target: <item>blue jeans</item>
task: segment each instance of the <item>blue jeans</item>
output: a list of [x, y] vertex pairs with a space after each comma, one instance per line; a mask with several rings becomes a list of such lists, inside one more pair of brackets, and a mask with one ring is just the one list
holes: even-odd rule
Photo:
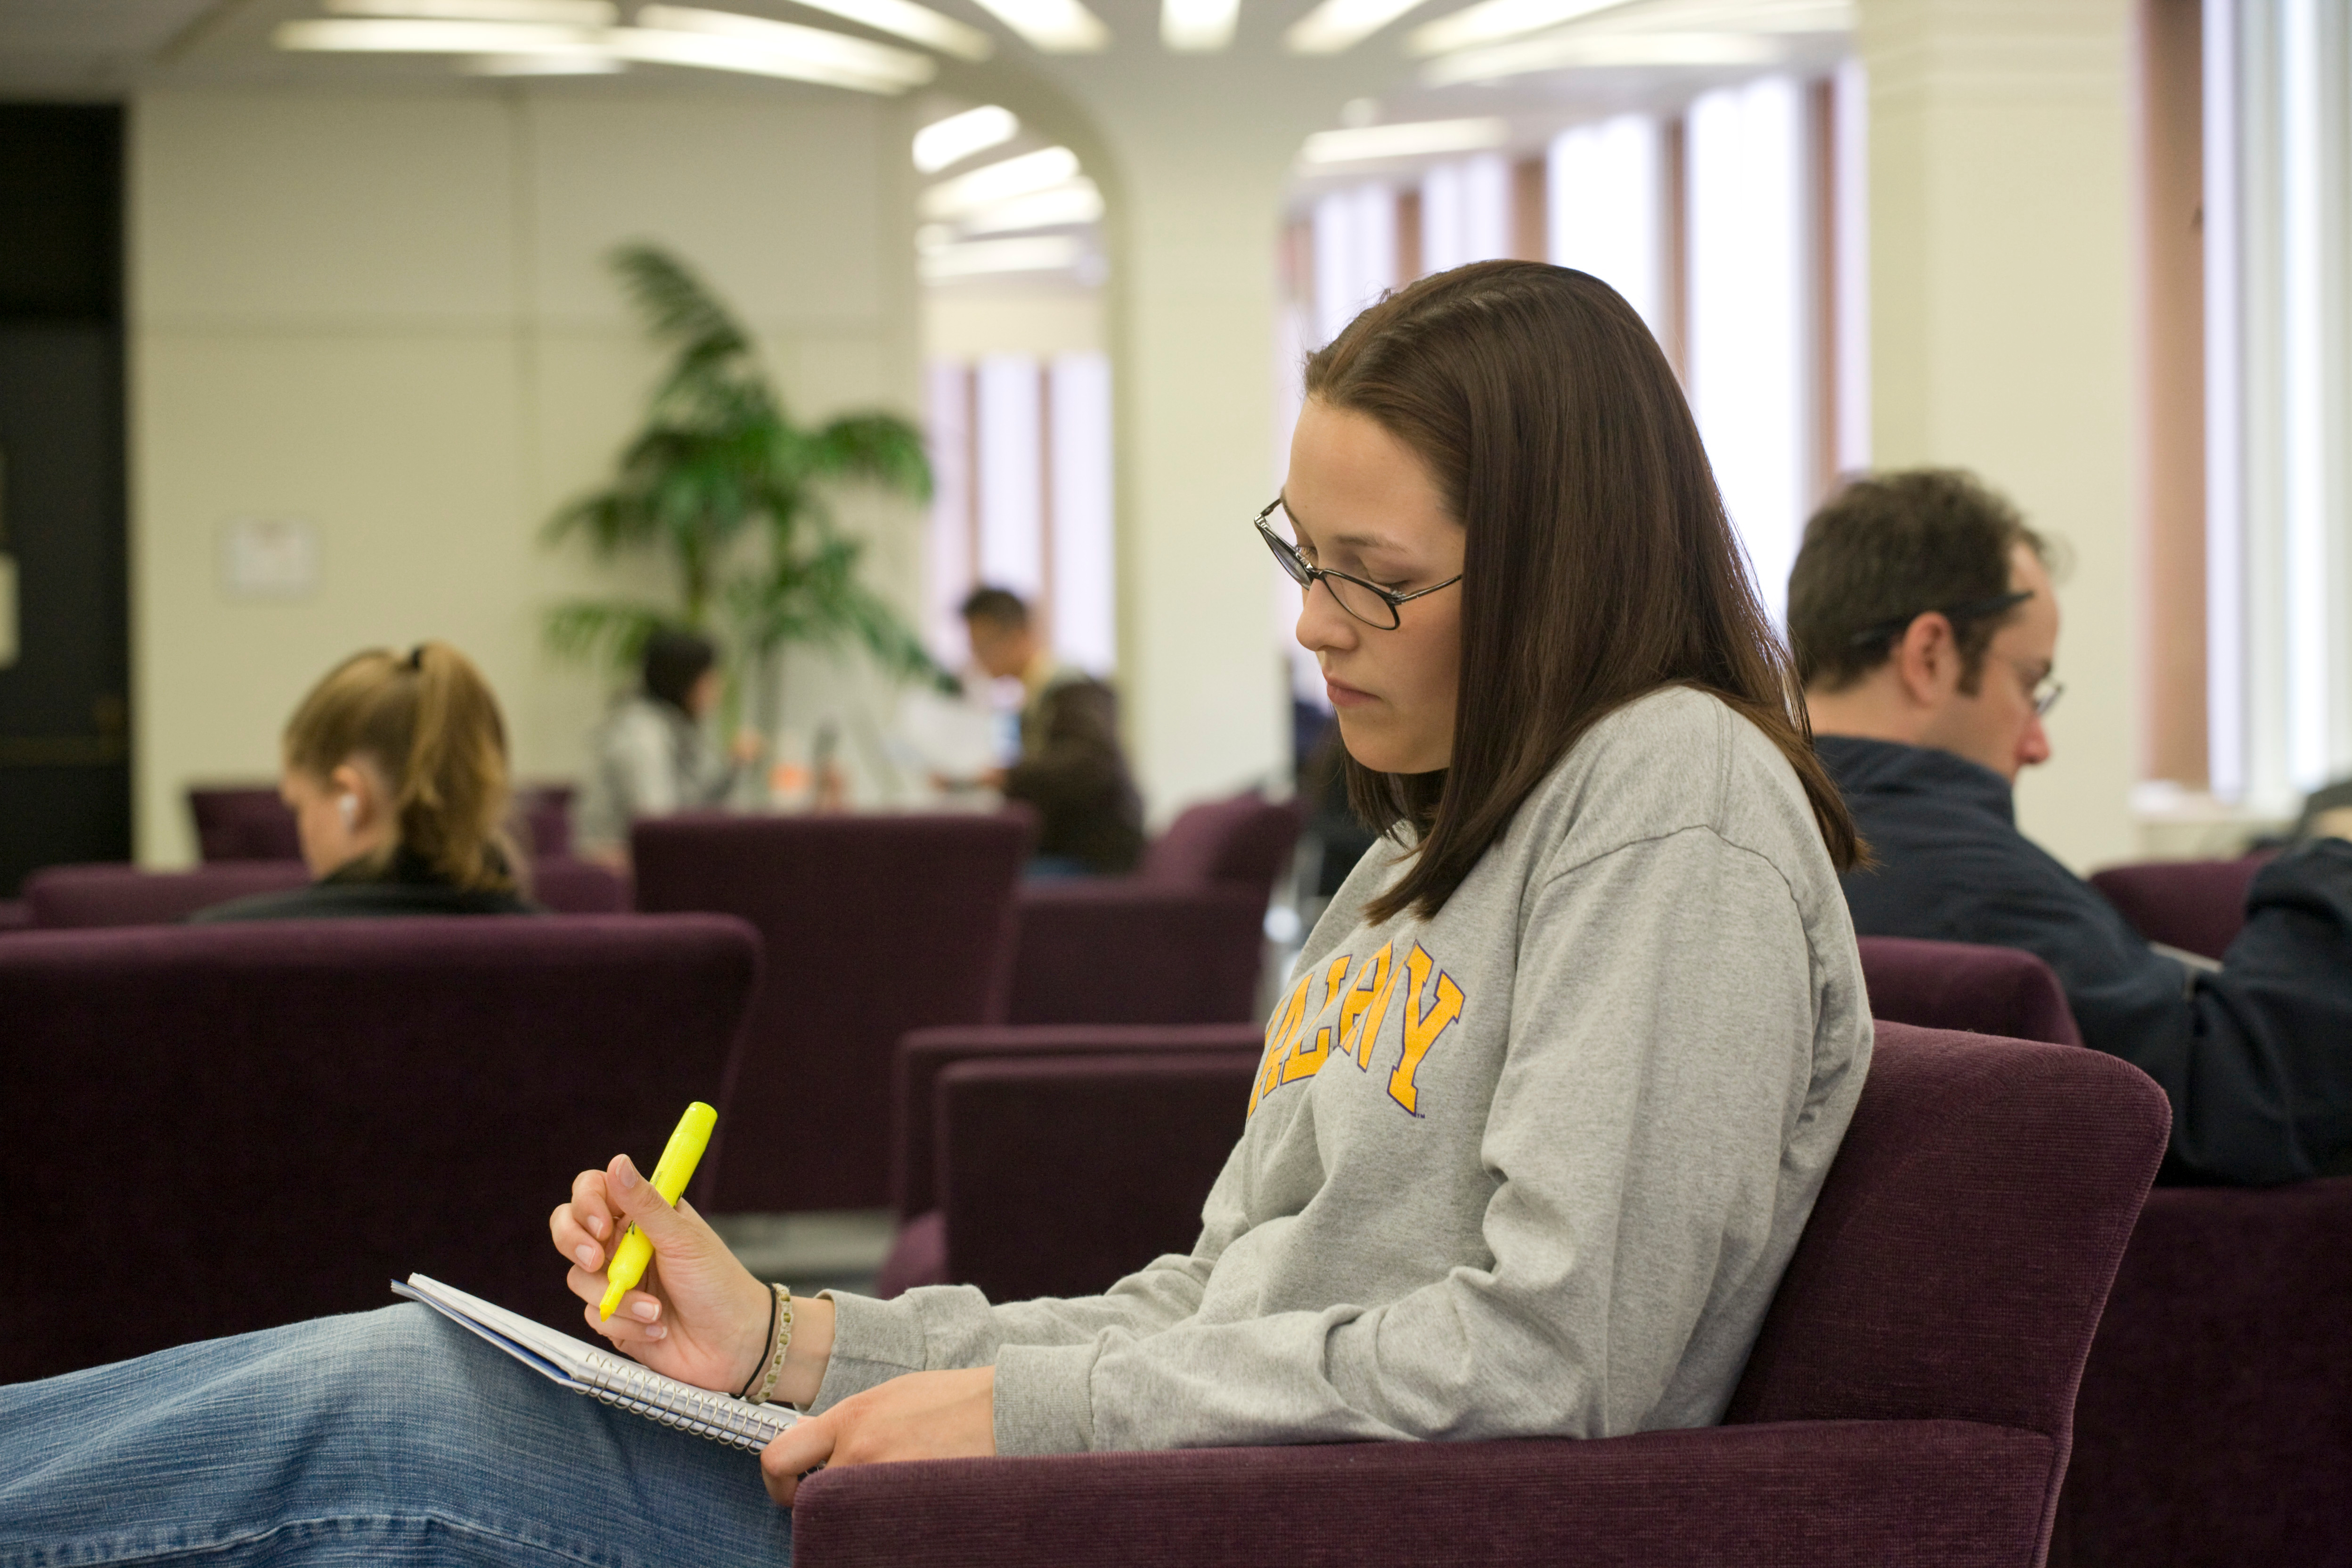
[[768, 1499], [753, 1456], [661, 1426], [555, 1385], [420, 1305], [403, 1305], [175, 1349], [37, 1383], [0, 1387], [0, 1565], [54, 1568], [200, 1557], [207, 1563], [582, 1564], [601, 1568], [755, 1564], [782, 1568], [790, 1562], [790, 1514]]

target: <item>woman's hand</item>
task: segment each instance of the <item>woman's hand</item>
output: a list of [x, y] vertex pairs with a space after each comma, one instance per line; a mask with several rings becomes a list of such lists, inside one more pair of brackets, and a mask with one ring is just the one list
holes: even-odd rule
[[[707, 1389], [732, 1393], [743, 1387], [764, 1361], [768, 1350], [772, 1291], [742, 1266], [690, 1205], [667, 1205], [625, 1154], [604, 1171], [583, 1172], [574, 1181], [571, 1201], [551, 1212], [550, 1231], [557, 1249], [572, 1263], [566, 1285], [584, 1301], [587, 1324], [626, 1353], [660, 1373]], [[815, 1397], [832, 1342], [832, 1303], [795, 1298], [793, 1342], [774, 1397], [804, 1403]], [[610, 1320], [600, 1319], [598, 1309], [608, 1285], [604, 1270], [612, 1248], [633, 1222], [653, 1245], [654, 1257], [637, 1288], [625, 1294]]]
[[928, 1458], [993, 1456], [993, 1367], [972, 1369], [908, 1373], [845, 1399], [821, 1415], [802, 1419], [769, 1444], [761, 1456], [763, 1480], [776, 1502], [789, 1507], [803, 1476], [819, 1465], [839, 1466]]

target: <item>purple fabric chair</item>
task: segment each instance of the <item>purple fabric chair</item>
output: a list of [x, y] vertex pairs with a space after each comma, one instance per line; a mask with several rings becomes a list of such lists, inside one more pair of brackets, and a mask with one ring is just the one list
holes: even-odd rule
[[[299, 859], [301, 853], [292, 815], [284, 805], [275, 785], [225, 786], [190, 786], [186, 795], [198, 838], [200, 857], [205, 862]], [[570, 811], [574, 791], [569, 784], [517, 786], [512, 808], [522, 827], [517, 836], [534, 858], [568, 857], [571, 851]]]
[[241, 897], [288, 890], [306, 885], [312, 878], [301, 860], [224, 860], [184, 871], [154, 871], [119, 863], [52, 867], [37, 872], [26, 881], [25, 892], [32, 926], [41, 929], [117, 927], [176, 923], [200, 910]]
[[2076, 1443], [2063, 1497], [2053, 1568], [2230, 1568], [2248, 1562], [2323, 1568], [2352, 1564], [2352, 1176], [2265, 1190], [2168, 1188], [2151, 1193], [2118, 1272], [2083, 1377], [2076, 1406]]
[[747, 1027], [747, 1047], [728, 1081], [719, 1131], [705, 1163], [714, 1211], [777, 1211], [878, 1207], [890, 1201], [891, 1065], [898, 1039], [916, 1027], [1001, 1020], [1008, 989], [1014, 889], [1034, 835], [1028, 817], [1006, 815], [731, 816], [691, 815], [637, 822], [633, 833], [635, 898], [640, 910], [705, 910], [740, 915], [763, 933], [767, 969]]
[[562, 856], [552, 856], [538, 859], [530, 869], [531, 897], [551, 912], [567, 914], [616, 914], [628, 912], [632, 906], [629, 879], [604, 865]]
[[[1139, 1193], [1098, 1173], [1083, 1179], [1104, 1183], [1102, 1202], [1087, 1204], [1099, 1235], [1077, 1236], [1057, 1217], [1049, 1226], [1029, 1212], [987, 1215], [967, 1198], [962, 1234], [971, 1237], [973, 1226], [1036, 1227], [1035, 1244], [1050, 1258], [1092, 1247], [1146, 1262], [1168, 1245], [1160, 1208], [1127, 1206], [1131, 1197], [1147, 1206], [1169, 1190], [1190, 1190], [1189, 1209], [1174, 1246], [1188, 1247], [1196, 1229], [1200, 1205], [1241, 1127], [1219, 1119], [1247, 1104], [1247, 1076], [1264, 1049], [1257, 1026], [1222, 1024], [1188, 1027], [1118, 1026], [936, 1028], [911, 1032], [899, 1046], [894, 1077], [894, 1199], [902, 1221], [876, 1287], [887, 1298], [914, 1286], [961, 1281], [961, 1261], [951, 1265], [940, 1179], [942, 1077], [959, 1065], [1016, 1062], [1072, 1067], [1090, 1060], [1216, 1062], [1244, 1058], [1240, 1097], [1209, 1112], [1220, 1131], [1203, 1141], [1186, 1132], [1198, 1112], [1198, 1081], [1187, 1080], [1172, 1091], [1192, 1097], [1174, 1121], [1161, 1119], [1153, 1102], [1125, 1103], [1074, 1133], [1072, 1148], [1109, 1148], [1105, 1172], [1139, 1156], [1168, 1163], [1166, 1175], [1145, 1170]], [[992, 1258], [1006, 1250], [992, 1238], [976, 1243]], [[1184, 1175], [1206, 1160], [1206, 1174], [1193, 1187]], [[982, 1179], [968, 1173], [961, 1191], [977, 1192]], [[1048, 1292], [1018, 1289], [1009, 1299]], [[1091, 1286], [1139, 1265], [1132, 1261]]]
[[2253, 855], [2233, 859], [2147, 862], [2118, 866], [2095, 872], [2088, 879], [2144, 938], [2221, 961], [2244, 923], [2247, 899], [2252, 880], [2270, 857]]
[[1187, 1024], [1254, 1019], [1257, 1012], [1257, 982], [1263, 961], [1265, 896], [1254, 887], [1224, 883], [1198, 888], [1160, 884], [1142, 878], [1029, 881], [1020, 889], [1009, 1019], [1013, 1025], [1104, 1024]]
[[0, 900], [0, 935], [32, 928], [32, 918], [29, 907], [23, 899]]
[[559, 1328], [581, 1331], [580, 1311], [546, 1239], [546, 1217], [578, 1173], [625, 1150], [646, 1169], [690, 1100], [716, 1100], [758, 970], [757, 934], [732, 919], [695, 917], [522, 920], [436, 919], [20, 933], [0, 946], [0, 1124], [10, 1156], [0, 1167], [0, 1206], [11, 1222], [10, 1320], [39, 1330], [0, 1335], [0, 1383], [47, 1376], [179, 1343], [386, 1303], [386, 1280], [419, 1269]]
[[1854, 1121], [1750, 1357], [1724, 1427], [1593, 1441], [1369, 1445], [919, 1462], [824, 1470], [807, 1479], [794, 1510], [795, 1568], [942, 1561], [1049, 1565], [1127, 1561], [1383, 1566], [1452, 1562], [1650, 1567], [1663, 1563], [1839, 1565], [1905, 1562], [2027, 1568], [2041, 1559], [2068, 1456], [2074, 1390], [2116, 1266], [2164, 1148], [2169, 1116], [2160, 1090], [2135, 1069], [2099, 1053], [1885, 1024]]
[[2058, 977], [2040, 957], [2018, 949], [1903, 938], [1864, 937], [1858, 943], [1873, 1017], [1924, 1027], [1952, 1029], [2063, 1045], [2084, 1044]]
[[1187, 808], [1147, 848], [1138, 877], [1153, 883], [1191, 887], [1233, 882], [1254, 889], [1262, 910], [1276, 879], [1287, 866], [1305, 815], [1298, 801], [1269, 802], [1255, 792]]

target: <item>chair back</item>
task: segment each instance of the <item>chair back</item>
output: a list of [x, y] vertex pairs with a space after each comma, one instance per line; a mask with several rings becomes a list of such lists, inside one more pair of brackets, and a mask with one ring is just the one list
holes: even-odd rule
[[739, 816], [692, 815], [641, 821], [633, 828], [635, 891], [640, 910], [719, 910], [746, 919], [765, 939], [766, 967], [706, 1167], [714, 1181], [709, 1205], [721, 1212], [878, 1208], [890, 1202], [890, 1084], [897, 1041], [916, 1027], [1002, 1021], [1009, 979], [1015, 889], [1034, 833], [1027, 816], [964, 815]]
[[184, 871], [152, 871], [130, 865], [97, 864], [52, 867], [35, 873], [24, 885], [29, 924], [36, 929], [97, 928], [177, 923], [198, 910], [236, 899], [298, 889], [312, 879], [301, 860], [223, 860]]
[[274, 787], [263, 785], [232, 786], [189, 786], [186, 795], [203, 862], [300, 859], [300, 849], [294, 817]]
[[1156, 883], [1198, 887], [1230, 882], [1253, 889], [1263, 904], [1289, 861], [1303, 819], [1303, 805], [1297, 801], [1269, 802], [1254, 791], [1187, 808], [1147, 847], [1139, 875]]
[[546, 1217], [578, 1173], [625, 1151], [648, 1170], [686, 1103], [716, 1100], [759, 965], [756, 933], [721, 917], [501, 920], [451, 918], [22, 933], [0, 942], [0, 1200], [16, 1257], [49, 1262], [12, 1272], [10, 1317], [42, 1330], [0, 1336], [0, 1383], [47, 1376], [184, 1342], [385, 1304], [387, 1280], [419, 1269], [555, 1327], [578, 1333], [581, 1315], [546, 1237]]
[[1102, 1024], [1181, 1025], [1253, 1020], [1258, 1013], [1257, 984], [1264, 960], [1265, 897], [1254, 888], [1234, 884], [1192, 887], [1158, 883], [1143, 878], [1054, 879], [1023, 884], [1018, 896], [1018, 931], [1008, 1021], [1016, 1025]]
[[627, 877], [599, 863], [551, 855], [537, 860], [530, 868], [531, 899], [551, 912], [564, 914], [620, 914], [631, 909], [631, 888]]
[[[299, 859], [300, 851], [294, 818], [274, 786], [190, 786], [187, 797], [204, 862]], [[572, 847], [571, 808], [575, 790], [569, 784], [518, 785], [513, 792], [511, 816], [520, 847], [539, 858], [569, 856]]]
[[2139, 1070], [2098, 1052], [1881, 1022], [1870, 1072], [1853, 1121], [1765, 1321], [1726, 1417], [1730, 1423], [1917, 1419], [1973, 1421], [2042, 1432], [2056, 1445], [2051, 1502], [2063, 1468], [2077, 1383], [2115, 1272], [2164, 1150], [2170, 1115], [2163, 1093]]
[[2250, 887], [2269, 857], [2258, 855], [2231, 859], [2146, 862], [2109, 868], [2091, 874], [2090, 883], [2109, 900], [2142, 937], [2220, 961], [2243, 926]]
[[2019, 949], [1906, 938], [1864, 937], [1858, 944], [1873, 1017], [1922, 1027], [1956, 1030], [2064, 1045], [2084, 1044], [2059, 979], [2042, 959]]

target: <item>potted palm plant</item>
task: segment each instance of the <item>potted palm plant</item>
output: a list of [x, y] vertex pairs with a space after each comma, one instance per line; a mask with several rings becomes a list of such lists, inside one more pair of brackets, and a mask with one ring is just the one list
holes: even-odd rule
[[860, 648], [897, 678], [946, 679], [912, 630], [857, 574], [863, 543], [837, 528], [827, 498], [839, 486], [861, 483], [918, 500], [928, 500], [932, 480], [919, 429], [883, 411], [848, 414], [813, 429], [793, 423], [756, 356], [749, 333], [686, 264], [651, 245], [620, 247], [610, 262], [653, 338], [674, 354], [649, 403], [645, 426], [622, 451], [609, 484], [564, 506], [546, 526], [551, 543], [583, 536], [598, 556], [667, 555], [676, 569], [678, 603], [577, 599], [552, 607], [545, 627], [557, 651], [625, 667], [638, 658], [647, 635], [664, 624], [716, 631], [727, 644], [733, 667], [730, 705], [744, 700], [772, 731], [780, 721], [782, 658], [791, 646]]

